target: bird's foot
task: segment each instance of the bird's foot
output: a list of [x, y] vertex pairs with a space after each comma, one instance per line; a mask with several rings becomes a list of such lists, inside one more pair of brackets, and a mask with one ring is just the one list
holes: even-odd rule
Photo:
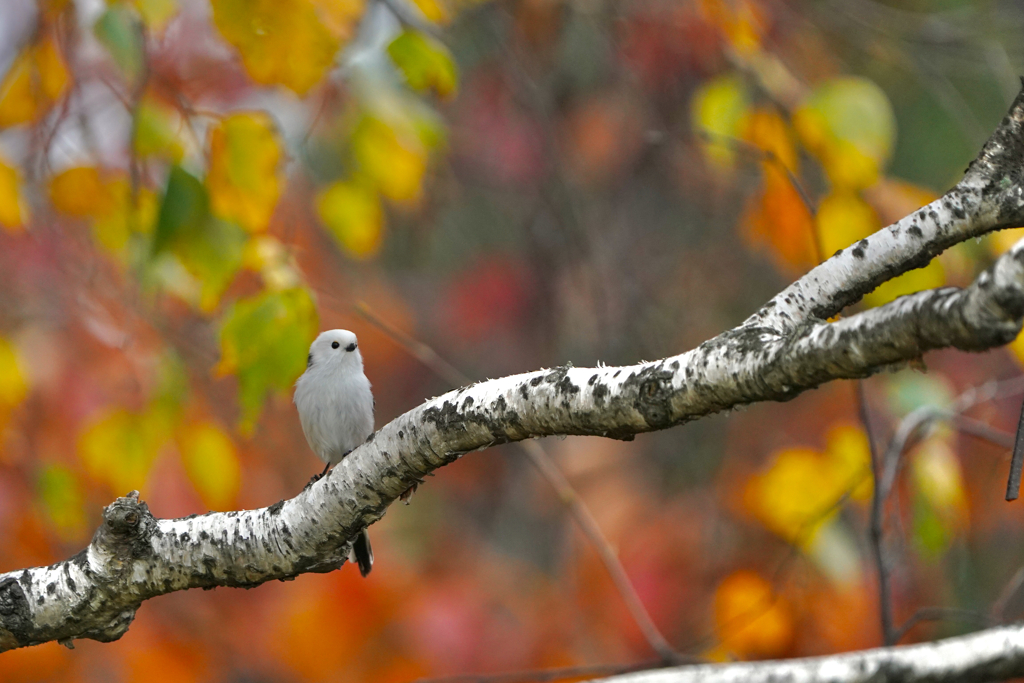
[[330, 464], [328, 463], [322, 472], [318, 474], [312, 476], [309, 482], [304, 487], [303, 491], [307, 490], [315, 483], [321, 479], [326, 475], [330, 468]]

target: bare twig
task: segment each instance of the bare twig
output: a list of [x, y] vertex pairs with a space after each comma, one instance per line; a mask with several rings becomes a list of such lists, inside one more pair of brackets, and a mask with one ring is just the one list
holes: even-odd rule
[[536, 441], [525, 441], [520, 443], [533, 464], [555, 490], [561, 500], [596, 550], [611, 578], [624, 600], [631, 614], [647, 641], [664, 662], [694, 661], [677, 652], [665, 639], [651, 618], [623, 567], [590, 511], [551, 458]]
[[1011, 461], [1005, 497], [1006, 501], [1012, 501], [1018, 499], [1020, 491], [1022, 471], [1024, 471], [1024, 404], [1022, 404]]
[[1000, 594], [994, 602], [990, 611], [992, 620], [996, 623], [1003, 623], [1005, 620], [1005, 612], [1009, 602], [1014, 596], [1024, 583], [1024, 566], [1021, 566], [1015, 573], [1000, 592]]
[[894, 633], [895, 642], [898, 643], [909, 631], [921, 622], [951, 620], [975, 622], [983, 625], [987, 624], [989, 620], [985, 615], [975, 611], [954, 608], [934, 607], [925, 607], [919, 609], [900, 627]]
[[874, 482], [870, 519], [869, 536], [878, 579], [879, 606], [883, 643], [887, 646], [894, 644], [897, 639], [894, 629], [892, 599], [889, 581], [889, 569], [884, 547], [884, 507], [888, 492], [884, 470], [884, 463], [880, 460], [870, 427], [870, 421], [867, 408], [867, 403], [862, 382], [856, 382], [856, 390], [860, 417], [868, 436]]
[[472, 384], [473, 380], [438, 355], [432, 348], [408, 335], [376, 315], [366, 302], [358, 301], [354, 306], [356, 312], [387, 335], [393, 341], [441, 378], [454, 387]]
[[[651, 647], [660, 656], [662, 663], [681, 663], [695, 660], [682, 655], [671, 646], [654, 623], [613, 549], [586, 505], [558, 467], [538, 442], [530, 440], [519, 442], [531, 462], [549, 483], [598, 554], [638, 627]], [[470, 378], [445, 360], [430, 347], [399, 330], [376, 315], [366, 302], [355, 303], [355, 310], [365, 319], [383, 332], [396, 343], [440, 377], [454, 386], [463, 386], [473, 383]]]
[[[816, 215], [815, 207], [810, 197], [794, 173], [773, 150], [763, 148], [746, 140], [704, 129], [699, 129], [694, 133], [706, 142], [713, 144], [721, 144], [742, 152], [749, 154], [761, 160], [777, 165], [786, 175], [790, 183], [799, 195], [802, 202], [812, 217]], [[815, 249], [819, 262], [825, 259], [817, 230], [812, 230], [812, 235], [815, 245]]]
[[542, 683], [586, 676], [609, 676], [660, 668], [665, 663], [656, 660], [632, 664], [603, 664], [530, 670], [515, 672], [482, 675], [476, 674], [430, 677], [417, 679], [415, 683]]
[[955, 413], [948, 416], [948, 420], [953, 427], [960, 432], [988, 442], [1006, 449], [1011, 449], [1014, 445], [1014, 434], [1009, 432], [994, 428], [979, 420]]

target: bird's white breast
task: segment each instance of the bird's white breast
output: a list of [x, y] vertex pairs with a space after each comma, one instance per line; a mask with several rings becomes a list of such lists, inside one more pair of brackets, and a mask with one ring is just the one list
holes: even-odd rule
[[297, 381], [294, 398], [304, 433], [311, 448], [322, 461], [333, 465], [337, 464], [345, 454], [363, 443], [374, 430], [373, 399], [369, 382], [364, 373], [350, 368], [320, 367], [313, 365]]

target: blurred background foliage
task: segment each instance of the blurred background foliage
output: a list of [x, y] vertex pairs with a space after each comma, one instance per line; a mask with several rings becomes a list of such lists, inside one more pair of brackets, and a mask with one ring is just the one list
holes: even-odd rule
[[[158, 517], [267, 505], [296, 493], [320, 465], [308, 452], [289, 394], [317, 330], [343, 326], [358, 333], [376, 398], [378, 426], [449, 387], [356, 306], [423, 342], [478, 379], [561, 364], [628, 363], [681, 352], [737, 323], [816, 262], [926, 203], [955, 182], [1014, 97], [1024, 62], [1024, 12], [1018, 2], [991, 0], [6, 0], [0, 11], [0, 572], [62, 559], [84, 546], [110, 498], [137, 488]], [[367, 581], [350, 568], [256, 589], [173, 594], [144, 604], [129, 634], [114, 644], [45, 645], [0, 655], [0, 679], [21, 681], [407, 681], [423, 676], [648, 659], [651, 654], [594, 552], [514, 445], [448, 466], [373, 528], [377, 565]], [[714, 659], [779, 657], [839, 651], [878, 644], [877, 591], [866, 534], [871, 485], [868, 442], [850, 383], [835, 383], [785, 404], [761, 405], [630, 442], [571, 438], [546, 443], [608, 536], [656, 623], [679, 650]], [[900, 622], [922, 606], [945, 606], [981, 621], [1024, 558], [1018, 510], [1000, 500], [1007, 452], [938, 426], [909, 451], [895, 490], [893, 602]], [[922, 367], [870, 379], [865, 392], [881, 446], [911, 410], [946, 406], [968, 387], [1019, 376], [1024, 342], [985, 354], [937, 353]], [[869, 295], [865, 307], [920, 288], [965, 284], [1021, 235], [1009, 231], [953, 249]], [[1013, 430], [1019, 397], [978, 402], [969, 414], [997, 429]], [[909, 638], [931, 638], [975, 627], [969, 620], [921, 624]]]

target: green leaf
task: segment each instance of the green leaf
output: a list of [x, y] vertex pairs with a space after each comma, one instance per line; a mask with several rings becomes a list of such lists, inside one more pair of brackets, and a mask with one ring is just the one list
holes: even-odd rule
[[740, 124], [748, 112], [750, 105], [749, 96], [742, 80], [736, 75], [724, 75], [712, 79], [702, 84], [695, 92], [691, 100], [691, 123], [696, 132], [710, 134], [710, 138], [703, 146], [704, 151], [713, 162], [727, 167], [732, 164], [735, 153], [730, 139], [740, 137]]
[[[191, 276], [198, 280], [198, 290], [191, 301], [203, 311], [211, 311], [216, 307], [222, 294], [241, 266], [244, 248], [247, 238], [245, 231], [235, 224], [215, 217], [210, 212], [210, 201], [205, 187], [199, 180], [178, 166], [171, 169], [158, 218], [152, 249], [154, 260], [164, 254], [172, 254]], [[165, 277], [173, 269], [163, 268], [158, 271]], [[176, 286], [175, 291], [184, 291]]]
[[252, 432], [267, 394], [272, 391], [287, 392], [305, 369], [309, 347], [316, 335], [318, 328], [318, 318], [314, 301], [310, 291], [297, 287], [262, 293], [253, 297], [237, 301], [224, 317], [220, 335], [222, 358], [216, 370], [220, 373], [237, 373], [239, 388], [239, 398], [242, 409], [241, 429], [245, 432]]
[[51, 464], [41, 472], [37, 484], [39, 499], [48, 516], [62, 537], [69, 540], [82, 536], [85, 531], [84, 501], [80, 484], [73, 470], [63, 464]]
[[447, 97], [456, 91], [458, 77], [457, 68], [447, 48], [438, 42], [412, 30], [406, 30], [391, 42], [388, 48], [388, 52], [397, 67], [404, 75], [410, 87], [419, 92], [434, 91], [438, 96]]
[[132, 7], [119, 3], [106, 10], [94, 26], [94, 31], [98, 39], [107, 49], [127, 80], [134, 82], [141, 74], [144, 62], [144, 39], [141, 19]]
[[174, 161], [180, 161], [184, 153], [184, 147], [178, 135], [180, 123], [174, 111], [151, 98], [147, 98], [142, 101], [136, 109], [134, 127], [134, 144], [136, 153], [140, 156], [161, 156]]
[[886, 400], [891, 411], [896, 415], [905, 415], [922, 406], [930, 406], [940, 409], [947, 408], [954, 398], [954, 389], [948, 380], [940, 374], [924, 374], [914, 371], [906, 371], [886, 378], [885, 387]]
[[886, 93], [871, 80], [855, 77], [834, 78], [817, 88], [803, 106], [818, 112], [823, 116], [832, 134], [837, 138], [851, 143], [880, 164], [888, 159], [895, 142], [896, 130], [895, 115]]

